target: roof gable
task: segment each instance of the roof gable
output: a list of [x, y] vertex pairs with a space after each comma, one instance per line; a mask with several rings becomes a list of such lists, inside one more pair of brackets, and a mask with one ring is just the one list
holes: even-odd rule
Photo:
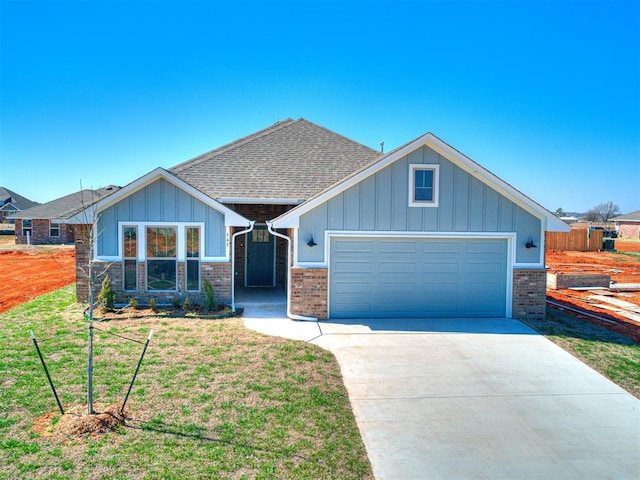
[[299, 204], [355, 171], [379, 158], [379, 152], [304, 119], [288, 119], [272, 126], [171, 168], [170, 172], [209, 196], [225, 203], [282, 203]]
[[117, 191], [120, 187], [111, 185], [95, 190], [87, 189], [67, 195], [22, 211], [14, 215], [14, 218], [33, 219], [68, 220], [68, 223], [79, 223], [71, 219], [79, 216], [85, 211], [101, 199], [106, 197]]
[[376, 162], [357, 171], [322, 192], [301, 205], [282, 215], [273, 221], [274, 228], [297, 228], [300, 216], [348, 189], [350, 187], [366, 179], [423, 146], [427, 146], [468, 173], [493, 189], [536, 217], [542, 220], [545, 230], [554, 231], [569, 231], [570, 227], [550, 212], [519, 191], [444, 142], [431, 133], [427, 133], [413, 141], [385, 155]]
[[4, 187], [0, 187], [0, 211], [4, 205], [12, 204], [14, 208], [12, 211], [19, 210], [23, 210], [39, 205], [39, 203], [28, 199]]
[[97, 213], [117, 203], [121, 200], [133, 194], [161, 178], [174, 185], [200, 201], [223, 214], [225, 218], [225, 226], [250, 226], [249, 220], [227, 207], [209, 197], [195, 188], [169, 172], [161, 168], [157, 168], [122, 188], [115, 194], [98, 202], [93, 210]]

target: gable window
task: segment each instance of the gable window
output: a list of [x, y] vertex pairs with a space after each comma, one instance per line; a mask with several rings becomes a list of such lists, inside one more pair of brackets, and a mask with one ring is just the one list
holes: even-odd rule
[[60, 223], [52, 222], [50, 222], [49, 229], [49, 236], [52, 237], [59, 237], [60, 235]]
[[124, 289], [126, 291], [137, 291], [137, 226], [123, 226], [123, 267]]
[[200, 291], [200, 229], [197, 227], [186, 227], [186, 291]]
[[410, 164], [409, 185], [409, 206], [416, 207], [438, 207], [439, 173], [439, 165]]
[[22, 224], [22, 236], [25, 237], [31, 237], [32, 235], [32, 220], [30, 219], [23, 219]]
[[175, 291], [177, 288], [177, 262], [176, 258], [177, 248], [177, 227], [146, 227], [147, 286], [148, 290], [165, 291]]

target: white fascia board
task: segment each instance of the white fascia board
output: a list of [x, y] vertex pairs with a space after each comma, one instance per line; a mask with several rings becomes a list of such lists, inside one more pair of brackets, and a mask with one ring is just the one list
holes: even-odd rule
[[477, 178], [484, 183], [490, 186], [528, 212], [541, 220], [544, 226], [543, 230], [551, 231], [566, 232], [570, 231], [570, 226], [530, 198], [471, 159], [444, 142], [432, 134], [429, 133], [425, 135], [425, 144], [457, 165], [471, 175]]
[[125, 186], [113, 194], [94, 204], [92, 211], [99, 212], [147, 186], [160, 178], [162, 178], [207, 205], [223, 214], [225, 218], [225, 226], [249, 226], [250, 221], [227, 207], [196, 189], [195, 188], [164, 169], [159, 167], [154, 170]]
[[240, 197], [221, 197], [216, 199], [218, 202], [226, 204], [243, 204], [284, 205], [298, 205], [302, 204], [305, 200], [297, 199], [289, 199], [285, 198], [281, 199], [266, 199], [262, 198]]
[[491, 187], [536, 217], [540, 219], [543, 225], [543, 230], [566, 232], [570, 231], [569, 225], [564, 222], [522, 193], [432, 134], [426, 133], [417, 139], [390, 153], [379, 161], [319, 194], [301, 205], [282, 215], [273, 221], [274, 228], [297, 228], [299, 224], [298, 220], [300, 216], [381, 170], [424, 145], [428, 146], [470, 174]]

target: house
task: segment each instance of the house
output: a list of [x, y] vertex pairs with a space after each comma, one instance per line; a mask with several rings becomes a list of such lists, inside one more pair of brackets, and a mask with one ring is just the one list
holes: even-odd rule
[[[196, 301], [202, 298], [203, 279], [210, 280], [220, 301], [234, 305], [235, 288], [286, 286], [290, 318], [393, 317], [544, 317], [545, 305], [544, 231], [568, 231], [570, 227], [538, 204], [430, 133], [385, 155], [303, 119], [289, 119], [164, 171], [160, 167], [94, 204], [96, 232], [93, 253], [85, 243], [76, 245], [79, 268], [90, 258], [103, 263], [121, 302], [132, 296], [142, 302], [153, 297], [160, 302], [187, 296]], [[78, 276], [78, 300], [86, 299], [89, 285]]]
[[84, 212], [100, 199], [117, 191], [119, 187], [111, 185], [97, 190], [87, 189], [35, 206], [14, 214], [15, 222], [15, 244], [58, 244], [75, 243], [75, 226], [88, 223]]
[[14, 192], [3, 187], [0, 187], [0, 223], [6, 221], [12, 221], [12, 215], [17, 212], [39, 205], [38, 203], [30, 200]]
[[611, 221], [615, 222], [619, 237], [628, 238], [640, 239], [640, 209], [627, 214], [618, 216], [612, 218]]

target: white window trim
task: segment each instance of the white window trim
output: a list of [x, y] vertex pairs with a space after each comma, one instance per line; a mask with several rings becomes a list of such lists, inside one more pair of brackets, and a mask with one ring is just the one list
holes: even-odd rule
[[[439, 165], [433, 164], [409, 164], [409, 178], [408, 201], [409, 207], [438, 207], [439, 199]], [[414, 197], [415, 187], [415, 177], [414, 172], [417, 170], [431, 170], [434, 172], [433, 185], [434, 192], [432, 201], [416, 201]]]
[[[184, 266], [184, 286], [185, 292], [197, 293], [202, 291], [202, 260], [203, 238], [203, 228], [199, 225], [190, 225], [184, 225], [185, 248], [184, 257], [185, 255]], [[198, 252], [198, 257], [187, 257], [187, 230], [190, 228], [198, 228], [199, 245]], [[197, 259], [198, 265], [198, 289], [193, 290], [188, 288], [188, 261]]]
[[[31, 219], [23, 219], [22, 221], [21, 232], [23, 237], [28, 237], [26, 236], [32, 237], [33, 235], [33, 220]], [[25, 221], [31, 222], [28, 227], [25, 227]], [[24, 232], [29, 231], [28, 235]]]
[[[122, 260], [121, 261], [122, 266], [123, 292], [129, 293], [132, 292], [138, 292], [139, 287], [138, 282], [138, 254], [137, 245], [139, 241], [140, 233], [140, 229], [137, 224], [133, 223], [128, 223], [122, 224], [122, 222], [119, 226], [119, 238], [120, 246], [119, 246]], [[136, 257], [126, 257], [124, 254], [124, 232], [125, 228], [136, 228]], [[125, 269], [126, 271], [125, 262], [127, 260], [131, 261], [131, 260], [135, 261], [136, 268], [135, 275], [135, 289], [124, 289], [125, 283]]]
[[[61, 224], [62, 223], [49, 221], [49, 236], [53, 238], [58, 238], [60, 237], [61, 225]], [[57, 225], [58, 234], [56, 235], [54, 235], [51, 233], [52, 229], [52, 225]]]

